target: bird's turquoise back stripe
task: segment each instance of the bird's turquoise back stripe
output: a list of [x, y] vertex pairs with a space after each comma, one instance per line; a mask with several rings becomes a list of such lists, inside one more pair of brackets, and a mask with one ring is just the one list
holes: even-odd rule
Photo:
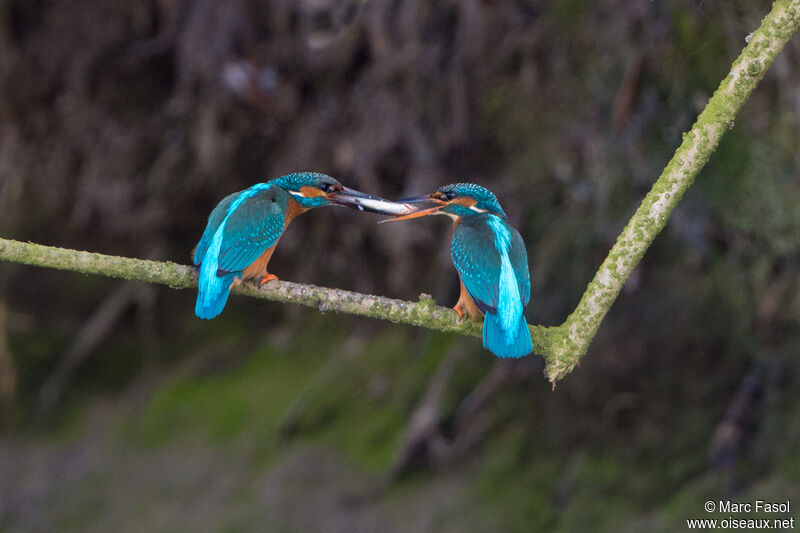
[[509, 256], [509, 251], [511, 240], [511, 235], [503, 221], [495, 215], [489, 215], [486, 220], [495, 235], [495, 245], [500, 255], [500, 272], [498, 294], [497, 316], [501, 318], [501, 327], [509, 344], [513, 341], [516, 331], [516, 327], [523, 310], [519, 288]]
[[199, 280], [199, 284], [201, 288], [199, 296], [210, 301], [215, 298], [219, 288], [214, 286], [219, 282], [217, 274], [219, 262], [219, 255], [223, 237], [223, 233], [227, 222], [232, 213], [248, 199], [260, 192], [269, 188], [272, 185], [264, 183], [259, 183], [243, 191], [231, 204], [228, 209], [224, 218], [215, 232], [211, 242], [201, 264]]

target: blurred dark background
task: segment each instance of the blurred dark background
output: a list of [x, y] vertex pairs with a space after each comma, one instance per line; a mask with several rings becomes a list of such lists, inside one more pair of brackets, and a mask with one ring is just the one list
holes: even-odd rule
[[[0, 529], [8, 531], [533, 531], [684, 531], [686, 518], [706, 518], [706, 499], [800, 501], [800, 328], [800, 155], [800, 41], [795, 37], [774, 64], [614, 304], [581, 365], [552, 391], [539, 357], [499, 362], [475, 340], [233, 296], [221, 317], [207, 323], [193, 316], [194, 292], [0, 263]], [[472, 180], [494, 191], [526, 241], [533, 274], [532, 324], [559, 325], [571, 311], [622, 228], [769, 7], [767, 1], [303, 0], [8, 1], [0, 6], [0, 236], [52, 245], [186, 263], [215, 203], [233, 191], [300, 169], [327, 172], [354, 188], [391, 198], [428, 192], [440, 184]], [[454, 305], [459, 289], [448, 251], [449, 224], [438, 218], [379, 227], [379, 216], [326, 208], [298, 218], [281, 241], [270, 270], [282, 278], [408, 299], [430, 292], [441, 305]]]

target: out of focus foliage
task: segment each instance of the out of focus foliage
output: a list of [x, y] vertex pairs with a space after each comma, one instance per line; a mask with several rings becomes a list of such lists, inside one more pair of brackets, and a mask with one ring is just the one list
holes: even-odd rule
[[[800, 343], [800, 151], [800, 42], [793, 40], [766, 76], [612, 309], [583, 364], [552, 393], [535, 356], [506, 368], [475, 342], [234, 298], [218, 320], [200, 323], [192, 314], [193, 294], [158, 288], [120, 289], [116, 282], [0, 264], [0, 384], [5, 437], [0, 440], [0, 522], [13, 528], [100, 529], [118, 523], [241, 529], [256, 522], [365, 530], [495, 530], [672, 529], [702, 514], [702, 502], [724, 494], [800, 501], [798, 362]], [[495, 191], [528, 245], [534, 280], [530, 322], [557, 325], [569, 313], [619, 232], [770, 5], [765, 1], [564, 2], [386, 0], [59, 2], [10, 0], [0, 8], [0, 235], [114, 254], [187, 262], [211, 208], [226, 194], [294, 170], [323, 170], [350, 186], [391, 198], [422, 193], [447, 182], [475, 181]], [[406, 298], [428, 291], [442, 304], [455, 303], [458, 288], [441, 219], [377, 226], [375, 216], [330, 208], [302, 216], [283, 238], [272, 265], [281, 278]], [[397, 475], [387, 492], [365, 499], [382, 471]], [[61, 390], [56, 407], [41, 410], [43, 386], [50, 383]]]

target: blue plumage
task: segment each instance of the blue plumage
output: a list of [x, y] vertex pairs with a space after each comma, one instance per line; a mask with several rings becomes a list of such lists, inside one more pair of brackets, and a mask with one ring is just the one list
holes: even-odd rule
[[531, 353], [533, 349], [532, 342], [528, 325], [523, 313], [516, 321], [510, 334], [500, 323], [502, 319], [500, 314], [487, 313], [484, 318], [483, 333], [483, 346], [499, 357], [506, 358], [518, 358], [523, 357]]
[[455, 309], [460, 315], [465, 311], [476, 317], [483, 313], [483, 345], [498, 356], [518, 358], [530, 354], [533, 348], [524, 310], [530, 299], [530, 276], [525, 245], [518, 231], [509, 225], [506, 215], [493, 193], [481, 186], [469, 183], [457, 183], [438, 188], [429, 195], [407, 199], [407, 205], [434, 203], [434, 207], [417, 209], [394, 220], [401, 220], [435, 214], [449, 215], [455, 222], [451, 247], [451, 256], [462, 283], [462, 292]]
[[[507, 217], [495, 195], [490, 191], [484, 187], [473, 183], [455, 183], [438, 188], [434, 193], [438, 193], [451, 200], [458, 198], [469, 198], [475, 201], [475, 207], [481, 210], [494, 213], [506, 219]], [[455, 207], [460, 204], [452, 204], [451, 207]]]
[[199, 267], [198, 294], [195, 310], [196, 316], [209, 320], [220, 314], [226, 303], [231, 286], [244, 278], [263, 276], [262, 282], [275, 277], [267, 273], [266, 268], [271, 252], [291, 218], [310, 208], [328, 205], [329, 201], [353, 207], [352, 197], [367, 196], [345, 188], [335, 179], [324, 174], [312, 172], [304, 172], [286, 175], [266, 183], [260, 183], [223, 199], [210, 214], [206, 228], [194, 252], [194, 263]]
[[476, 213], [461, 218], [454, 230], [451, 248], [451, 255], [462, 282], [473, 301], [484, 314], [483, 337], [484, 347], [501, 357], [521, 357], [532, 352], [532, 343], [524, 312], [530, 298], [530, 278], [527, 262], [527, 253], [521, 237], [517, 231], [509, 225], [503, 217], [490, 213]]
[[227, 215], [228, 209], [231, 204], [240, 193], [234, 193], [224, 198], [215, 208], [210, 215], [206, 228], [200, 241], [194, 251], [193, 259], [195, 265], [199, 265], [204, 257], [216, 229], [221, 225], [223, 220]]
[[226, 302], [231, 286], [236, 278], [241, 278], [242, 271], [259, 258], [265, 251], [276, 243], [283, 230], [285, 214], [290, 197], [286, 191], [269, 183], [259, 183], [245, 190], [226, 197], [212, 212], [202, 238], [196, 249], [194, 261], [200, 268], [198, 285], [199, 291], [194, 314], [201, 318], [210, 319], [220, 314]]

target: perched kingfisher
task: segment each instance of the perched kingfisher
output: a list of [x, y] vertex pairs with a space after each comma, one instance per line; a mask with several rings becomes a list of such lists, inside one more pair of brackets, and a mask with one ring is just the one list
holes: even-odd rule
[[[194, 313], [202, 319], [213, 319], [223, 310], [231, 288], [246, 279], [261, 277], [261, 285], [278, 277], [267, 272], [267, 265], [284, 230], [295, 217], [312, 208], [333, 204], [344, 205], [364, 210], [363, 204], [373, 197], [345, 187], [329, 175], [313, 172], [301, 172], [283, 176], [265, 183], [259, 183], [224, 198], [210, 214], [206, 228], [193, 254], [194, 264], [199, 267], [199, 290]], [[381, 205], [378, 199], [374, 199], [376, 205]]]
[[[509, 224], [507, 217], [494, 194], [482, 186], [469, 183], [457, 183], [438, 188], [431, 194], [399, 201], [408, 206], [419, 206], [409, 213], [381, 222], [390, 222], [437, 214], [446, 215], [454, 219], [451, 249], [451, 257], [460, 278], [460, 297], [454, 308], [461, 317], [465, 311], [474, 318], [483, 317], [483, 346], [498, 356], [519, 358], [532, 352], [532, 341], [524, 311], [530, 299], [530, 276], [525, 245], [518, 231]], [[429, 208], [418, 207], [424, 203], [436, 205]]]

